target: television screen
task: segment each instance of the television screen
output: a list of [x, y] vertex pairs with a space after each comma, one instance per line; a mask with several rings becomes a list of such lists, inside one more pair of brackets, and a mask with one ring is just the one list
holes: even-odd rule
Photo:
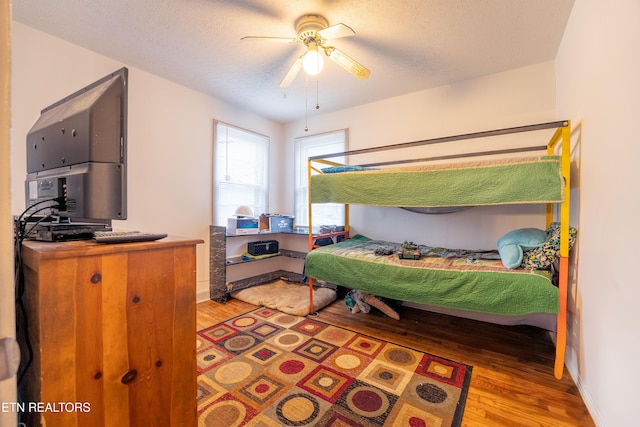
[[127, 114], [128, 70], [123, 68], [43, 109], [40, 116], [27, 135], [27, 177], [25, 182], [26, 206], [31, 214], [38, 212], [42, 215], [55, 215], [58, 219], [110, 223], [114, 219], [122, 220], [127, 218]]

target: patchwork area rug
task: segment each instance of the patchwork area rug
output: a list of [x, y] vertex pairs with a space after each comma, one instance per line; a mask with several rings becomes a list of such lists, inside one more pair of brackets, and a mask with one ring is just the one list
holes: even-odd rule
[[324, 323], [314, 318], [299, 317], [263, 307], [197, 332], [198, 390], [199, 426], [413, 426], [460, 426], [472, 370], [469, 366]]

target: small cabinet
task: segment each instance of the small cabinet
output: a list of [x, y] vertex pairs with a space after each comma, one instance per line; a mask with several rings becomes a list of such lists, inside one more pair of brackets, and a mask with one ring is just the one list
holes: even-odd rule
[[[160, 241], [106, 245], [85, 241], [55, 243], [47, 242], [25, 241], [22, 247], [22, 257], [25, 275], [25, 291], [22, 297], [27, 317], [18, 316], [19, 331], [27, 330], [32, 349], [31, 363], [20, 386], [20, 393], [26, 406], [24, 423], [30, 426], [178, 426], [197, 425], [195, 334], [196, 245], [203, 241], [168, 237]], [[23, 361], [29, 360], [29, 352], [25, 351], [26, 335], [19, 332]]]

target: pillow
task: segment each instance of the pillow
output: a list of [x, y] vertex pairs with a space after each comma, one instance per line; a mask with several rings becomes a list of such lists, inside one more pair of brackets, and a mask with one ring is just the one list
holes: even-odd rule
[[547, 239], [547, 231], [535, 228], [522, 228], [510, 232], [501, 237], [497, 242], [497, 246], [502, 262], [506, 268], [513, 269], [518, 268], [521, 264], [523, 260], [523, 256], [524, 252], [535, 248], [544, 243]]
[[372, 168], [359, 166], [355, 165], [345, 165], [341, 166], [328, 167], [321, 169], [323, 173], [327, 174], [328, 173], [337, 173], [357, 171], [378, 170], [376, 168]]
[[[546, 232], [548, 237], [544, 243], [524, 253], [521, 266], [526, 269], [533, 270], [550, 269], [552, 265], [559, 256], [560, 246], [560, 226], [558, 222], [550, 224]], [[573, 248], [577, 235], [577, 229], [573, 227], [569, 227], [569, 249]]]

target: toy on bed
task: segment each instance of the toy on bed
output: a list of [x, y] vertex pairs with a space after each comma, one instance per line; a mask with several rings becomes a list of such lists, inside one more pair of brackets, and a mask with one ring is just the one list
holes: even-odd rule
[[369, 313], [372, 306], [376, 308], [388, 316], [396, 320], [400, 319], [399, 314], [379, 297], [357, 290], [350, 290], [345, 297], [345, 301], [352, 313]]
[[416, 260], [420, 259], [421, 255], [418, 245], [412, 242], [405, 241], [402, 246], [402, 250], [398, 254], [401, 259], [411, 259]]

